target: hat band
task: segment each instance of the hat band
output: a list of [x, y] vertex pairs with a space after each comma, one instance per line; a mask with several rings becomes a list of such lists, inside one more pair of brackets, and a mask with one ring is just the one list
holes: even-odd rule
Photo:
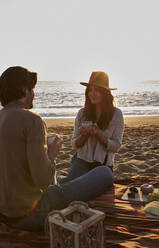
[[99, 87], [106, 88], [104, 89], [111, 90], [117, 90], [117, 88], [109, 88], [108, 86], [101, 84], [100, 84], [96, 82], [90, 83], [91, 82], [88, 83], [84, 82], [80, 82], [80, 84], [81, 84], [87, 87], [87, 86], [92, 85]]
[[93, 81], [92, 83], [90, 82], [87, 84], [92, 85], [93, 85], [101, 87], [108, 89], [109, 89], [109, 86], [105, 84], [103, 84], [99, 82]]

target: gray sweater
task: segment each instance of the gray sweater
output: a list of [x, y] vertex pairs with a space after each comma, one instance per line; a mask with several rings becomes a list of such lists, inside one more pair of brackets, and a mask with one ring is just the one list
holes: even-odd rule
[[79, 128], [81, 125], [83, 118], [83, 109], [84, 108], [80, 109], [76, 117], [75, 121], [73, 138], [72, 139], [72, 144], [73, 148], [77, 149], [77, 157], [86, 161], [91, 162], [97, 161], [102, 163], [103, 165], [106, 156], [107, 156], [107, 160], [106, 165], [109, 166], [113, 166], [114, 162], [115, 153], [118, 152], [122, 142], [123, 133], [124, 129], [124, 124], [123, 115], [120, 109], [116, 108], [115, 109], [113, 117], [108, 126], [106, 130], [101, 130], [103, 136], [107, 138], [108, 142], [107, 148], [106, 148], [102, 145], [100, 143], [94, 136], [90, 136], [86, 142], [80, 149], [75, 146], [75, 142], [77, 138], [80, 134], [79, 133]]

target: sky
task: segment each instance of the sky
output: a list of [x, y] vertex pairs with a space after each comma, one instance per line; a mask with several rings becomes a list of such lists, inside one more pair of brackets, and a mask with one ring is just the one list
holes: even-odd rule
[[88, 81], [91, 72], [101, 70], [107, 72], [110, 78], [110, 87], [118, 87], [126, 85], [132, 85], [143, 80], [159, 80], [159, 13], [158, 15], [159, 4], [159, 0], [0, 0], [0, 75], [7, 67], [15, 65], [20, 65], [26, 67], [32, 71], [38, 72], [38, 80], [45, 80], [70, 81]]

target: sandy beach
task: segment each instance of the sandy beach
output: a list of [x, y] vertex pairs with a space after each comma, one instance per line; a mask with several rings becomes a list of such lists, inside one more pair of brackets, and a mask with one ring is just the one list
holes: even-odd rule
[[[145, 116], [141, 117], [125, 117], [125, 128], [123, 140], [123, 143], [120, 150], [116, 155], [115, 159], [114, 172], [116, 182], [122, 181], [141, 179], [146, 177], [150, 178], [159, 177], [159, 116]], [[56, 162], [57, 166], [57, 170], [62, 170], [67, 172], [69, 168], [70, 160], [75, 151], [71, 148], [71, 139], [73, 131], [74, 119], [63, 119], [45, 119], [48, 129], [49, 134], [52, 133], [57, 133], [62, 137], [64, 141], [63, 145]]]

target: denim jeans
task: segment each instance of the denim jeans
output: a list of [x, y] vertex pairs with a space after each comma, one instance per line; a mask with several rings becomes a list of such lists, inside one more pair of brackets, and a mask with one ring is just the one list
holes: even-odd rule
[[[18, 228], [31, 231], [42, 231], [44, 228], [44, 223], [45, 219], [50, 211], [54, 209], [62, 209], [68, 206], [72, 201], [77, 200], [86, 202], [95, 198], [104, 193], [108, 188], [112, 186], [114, 177], [111, 169], [104, 165], [104, 166], [101, 165], [91, 169], [87, 166], [83, 160], [79, 160], [75, 155], [72, 160], [73, 165], [69, 174], [66, 180], [62, 184], [49, 186], [46, 191], [45, 191], [34, 212], [31, 216], [27, 217], [16, 223], [12, 224], [12, 227]], [[75, 171], [74, 166], [77, 166]]]
[[70, 168], [70, 170], [67, 176], [63, 178], [57, 178], [57, 182], [60, 184], [62, 184], [66, 182], [70, 181], [78, 177], [83, 175], [88, 172], [94, 168], [98, 166], [101, 166], [101, 163], [100, 162], [96, 162], [90, 163], [86, 161], [79, 158], [77, 158], [77, 154], [75, 154], [72, 158]]

